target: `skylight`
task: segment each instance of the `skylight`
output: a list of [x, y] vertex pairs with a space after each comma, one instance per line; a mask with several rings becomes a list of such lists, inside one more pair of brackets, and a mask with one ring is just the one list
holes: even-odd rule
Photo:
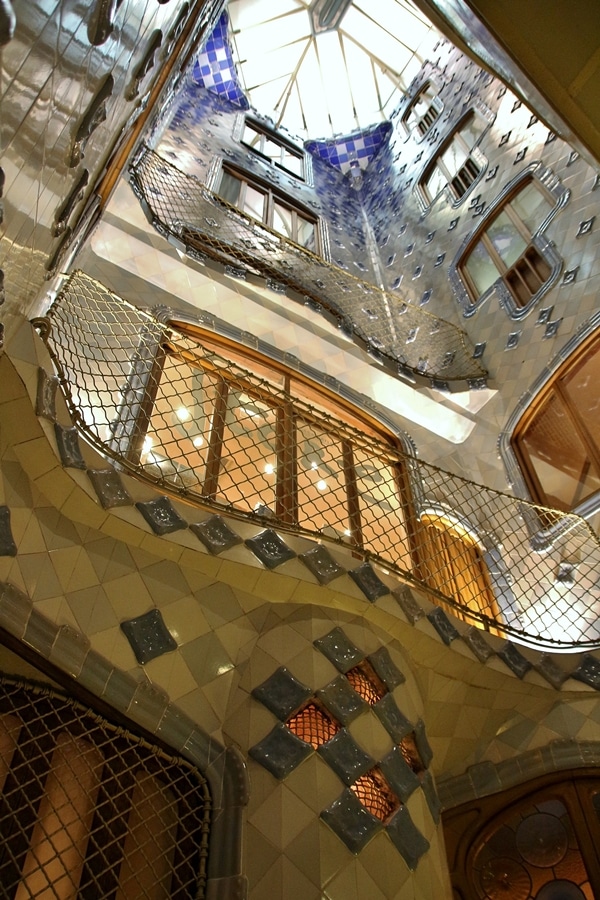
[[240, 84], [253, 107], [299, 138], [326, 138], [367, 128], [388, 118], [421, 66], [434, 31], [427, 19], [407, 0], [352, 0], [250, 0], [230, 0], [227, 8], [231, 24], [231, 42]]

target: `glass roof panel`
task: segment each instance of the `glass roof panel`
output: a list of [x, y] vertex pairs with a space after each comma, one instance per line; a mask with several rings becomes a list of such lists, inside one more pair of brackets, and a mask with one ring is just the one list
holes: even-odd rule
[[367, 128], [387, 118], [399, 101], [426, 54], [421, 49], [423, 43], [434, 43], [438, 35], [422, 14], [406, 0], [353, 0], [336, 28], [315, 36], [309, 10], [311, 0], [230, 0], [227, 8], [231, 21], [233, 51], [239, 78], [251, 105], [301, 139], [326, 138]]

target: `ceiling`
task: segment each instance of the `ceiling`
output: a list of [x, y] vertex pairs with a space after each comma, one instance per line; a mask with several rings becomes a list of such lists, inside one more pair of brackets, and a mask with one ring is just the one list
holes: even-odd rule
[[433, 33], [437, 36], [428, 20], [407, 0], [310, 0], [230, 0], [227, 8], [231, 25], [231, 43], [240, 83], [251, 105], [299, 138], [329, 138], [367, 128], [388, 118], [422, 64]]

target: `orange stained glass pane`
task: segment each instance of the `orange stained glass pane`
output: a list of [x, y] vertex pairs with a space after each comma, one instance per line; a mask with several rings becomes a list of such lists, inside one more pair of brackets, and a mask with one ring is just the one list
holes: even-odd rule
[[399, 746], [402, 756], [414, 773], [418, 775], [423, 772], [426, 768], [420, 756], [416, 743], [414, 731], [402, 738]]
[[346, 677], [354, 690], [368, 703], [372, 705], [378, 702], [387, 692], [385, 686], [368, 664], [362, 663], [345, 673]]
[[383, 775], [378, 769], [372, 769], [359, 778], [350, 787], [365, 808], [374, 816], [383, 821], [388, 820], [400, 807], [400, 801], [393, 792]]
[[329, 740], [339, 731], [340, 727], [334, 720], [314, 703], [310, 703], [293, 716], [287, 723], [288, 728], [302, 740], [316, 749]]

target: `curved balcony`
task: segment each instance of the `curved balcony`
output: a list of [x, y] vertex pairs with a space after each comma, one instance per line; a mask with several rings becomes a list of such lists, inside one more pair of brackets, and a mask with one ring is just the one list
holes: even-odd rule
[[377, 359], [395, 376], [442, 390], [480, 389], [485, 387], [487, 372], [473, 356], [474, 349], [465, 333], [456, 326], [402, 300], [401, 296], [385, 292], [352, 276], [241, 212], [213, 193], [194, 176], [187, 175], [146, 147], [131, 166], [131, 184], [153, 226], [168, 239], [202, 262], [212, 261], [224, 266], [226, 273], [261, 283], [332, 318], [345, 333]]
[[[238, 347], [220, 348], [213, 336], [169, 314], [156, 317], [140, 311], [82, 273], [75, 273], [62, 288], [47, 316], [45, 334], [74, 421], [85, 438], [122, 469], [204, 508], [337, 544], [357, 556], [371, 559], [425, 590], [434, 601], [463, 620], [530, 645], [566, 650], [600, 647], [599, 541], [584, 519], [537, 506], [465, 480], [423, 462], [371, 418], [296, 374]], [[535, 540], [552, 529], [553, 542]]]

